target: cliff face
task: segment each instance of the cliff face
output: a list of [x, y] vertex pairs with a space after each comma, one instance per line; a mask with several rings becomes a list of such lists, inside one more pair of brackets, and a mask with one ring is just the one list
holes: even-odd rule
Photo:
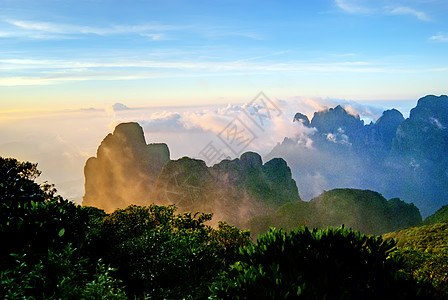
[[210, 212], [215, 214], [214, 220], [224, 220], [243, 227], [250, 218], [273, 211], [279, 206], [289, 202], [300, 200], [296, 184], [291, 175], [291, 170], [283, 159], [277, 158], [263, 164], [259, 154], [251, 152], [243, 153], [239, 159], [225, 160], [211, 167], [207, 167], [204, 161], [186, 157], [176, 160], [170, 160], [168, 147], [164, 144], [146, 144], [142, 129], [137, 123], [125, 123], [117, 126], [113, 134], [109, 134], [98, 148], [97, 156], [88, 160], [85, 167], [85, 193], [83, 205], [96, 206], [111, 211], [117, 208], [123, 208], [131, 204], [144, 205], [155, 203], [160, 205], [175, 204], [179, 212], [194, 211]]
[[149, 197], [151, 193], [155, 182], [163, 166], [169, 161], [170, 155], [167, 145], [163, 144], [146, 144], [142, 128], [136, 123], [124, 123], [117, 126], [112, 134], [107, 135], [98, 148], [96, 157], [92, 157], [87, 160], [84, 171], [85, 175], [85, 195], [83, 199], [83, 205], [95, 206], [104, 209], [109, 212], [117, 208], [124, 208], [130, 204], [145, 205], [150, 203]]
[[394, 141], [395, 150], [404, 153], [440, 162], [440, 160], [446, 161], [446, 151], [448, 148], [448, 96], [441, 96], [439, 97], [430, 95], [419, 99], [416, 107], [411, 110], [410, 117], [399, 126]]
[[240, 159], [225, 160], [211, 167], [207, 167], [203, 161], [186, 157], [167, 163], [162, 170], [157, 181], [157, 187], [153, 199], [156, 204], [175, 204], [180, 212], [187, 211], [202, 211], [215, 213], [215, 220], [224, 220], [232, 224], [245, 227], [247, 221], [254, 216], [271, 212], [284, 203], [300, 200], [295, 182], [291, 177], [291, 170], [282, 159], [274, 159], [263, 165], [261, 158], [257, 153], [248, 152], [241, 155]]

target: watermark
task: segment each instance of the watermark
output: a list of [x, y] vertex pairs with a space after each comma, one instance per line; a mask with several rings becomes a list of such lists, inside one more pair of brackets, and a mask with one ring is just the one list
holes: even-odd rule
[[[210, 166], [220, 162], [225, 159], [229, 159], [233, 156], [239, 157], [253, 142], [263, 134], [269, 121], [276, 117], [281, 115], [282, 111], [261, 91], [253, 100], [243, 106], [243, 110], [237, 115], [216, 135], [216, 139], [210, 140], [202, 149], [198, 154], [200, 158], [204, 160], [206, 164]], [[172, 175], [166, 183], [165, 192], [166, 199], [171, 203], [182, 209], [191, 209], [195, 202], [208, 196], [203, 194], [204, 190], [199, 185], [197, 180], [193, 180], [192, 175], [189, 170], [180, 173], [176, 173]], [[219, 187], [220, 179], [209, 173], [212, 177], [209, 182], [213, 182], [218, 189], [217, 194], [212, 194], [213, 200], [220, 199], [219, 203], [227, 203], [225, 193]]]
[[260, 135], [264, 133], [267, 122], [275, 117], [281, 116], [282, 112], [279, 107], [261, 91], [255, 98], [244, 106], [242, 112], [231, 120], [217, 135], [217, 141], [210, 141], [199, 153], [199, 157], [203, 159], [207, 165], [211, 165], [218, 163], [224, 159], [230, 159], [231, 155], [239, 157]]
[[205, 158], [206, 163], [207, 162], [220, 161], [224, 159], [229, 158], [229, 156], [224, 153], [221, 148], [217, 148], [214, 144], [213, 146], [213, 141], [211, 141], [199, 152], [199, 156]]
[[236, 155], [239, 156], [257, 137], [253, 131], [248, 127], [244, 121], [242, 121], [237, 115], [217, 136], [227, 147], [230, 150]]
[[265, 120], [271, 120], [275, 116], [279, 116], [283, 113], [277, 105], [273, 102], [261, 91], [251, 102], [247, 104], [243, 112], [262, 132], [264, 132]]
[[169, 203], [175, 204], [179, 208], [190, 208], [196, 201], [201, 194], [201, 188], [192, 183], [193, 181], [190, 173], [185, 178], [183, 174], [176, 173], [170, 177], [166, 184], [165, 191], [165, 196]]

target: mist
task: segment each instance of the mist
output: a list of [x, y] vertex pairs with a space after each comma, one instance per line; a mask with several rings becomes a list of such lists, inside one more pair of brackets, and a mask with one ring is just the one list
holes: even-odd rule
[[[210, 167], [225, 158], [230, 159], [238, 158], [243, 152], [251, 151], [259, 153], [265, 162], [276, 156], [284, 158], [288, 163], [298, 187], [300, 197], [304, 200], [308, 200], [333, 187], [380, 188], [380, 184], [366, 184], [364, 175], [375, 172], [362, 167], [364, 162], [360, 159], [316, 148], [315, 136], [319, 134], [315, 128], [303, 126], [292, 121], [296, 111], [305, 114], [311, 120], [315, 112], [342, 104], [349, 114], [358, 116], [367, 123], [378, 120], [385, 107], [364, 104], [346, 100], [299, 97], [293, 97], [285, 100], [273, 98], [269, 99], [277, 110], [268, 117], [264, 116], [264, 123], [260, 126], [254, 123], [254, 109], [247, 104], [241, 104], [180, 107], [134, 107], [121, 103], [102, 108], [94, 107], [74, 110], [2, 113], [0, 133], [1, 138], [0, 155], [38, 163], [39, 169], [44, 172], [39, 180], [54, 183], [59, 193], [66, 198], [81, 203], [84, 195], [84, 167], [89, 157], [95, 157], [100, 142], [120, 123], [133, 121], [139, 123], [143, 129], [146, 143], [164, 143], [168, 145], [171, 161], [185, 156], [202, 160]], [[236, 117], [253, 132], [255, 138], [242, 149], [237, 149], [236, 153], [227, 147], [219, 137], [228, 124], [232, 122]], [[282, 154], [276, 155], [272, 151], [286, 139], [295, 141], [293, 158], [285, 147]], [[211, 160], [202, 155], [205, 147], [211, 143], [222, 151], [222, 155]], [[375, 182], [381, 182], [381, 178], [376, 176]]]

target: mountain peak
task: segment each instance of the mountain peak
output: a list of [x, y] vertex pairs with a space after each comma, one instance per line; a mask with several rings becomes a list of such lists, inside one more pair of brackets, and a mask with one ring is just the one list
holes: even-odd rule
[[309, 127], [310, 126], [310, 122], [307, 116], [301, 113], [296, 113], [293, 119], [293, 122], [297, 122], [301, 123], [305, 126]]
[[257, 153], [253, 152], [246, 152], [242, 154], [240, 158], [241, 163], [244, 168], [258, 168], [262, 166], [262, 160], [261, 156]]
[[336, 133], [340, 129], [344, 130], [344, 132], [348, 132], [355, 131], [360, 129], [364, 126], [364, 122], [360, 118], [359, 116], [354, 116], [350, 114], [340, 105], [339, 105], [334, 108], [329, 108], [328, 110], [320, 111], [315, 113], [311, 122], [311, 126], [316, 128], [319, 132], [324, 133]]
[[383, 112], [382, 116], [377, 120], [375, 124], [377, 125], [384, 126], [394, 125], [396, 124], [397, 126], [405, 120], [402, 114], [402, 113], [395, 109], [390, 109], [392, 110], [387, 110]]
[[410, 115], [410, 119], [416, 119], [427, 120], [430, 118], [436, 118], [441, 120], [448, 121], [448, 96], [446, 95], [437, 96], [433, 95], [428, 95], [419, 99], [416, 107], [411, 110]]

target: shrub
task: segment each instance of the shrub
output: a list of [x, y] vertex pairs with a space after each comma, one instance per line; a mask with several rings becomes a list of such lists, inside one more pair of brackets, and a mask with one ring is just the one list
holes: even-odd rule
[[257, 243], [244, 247], [240, 251], [240, 260], [231, 266], [230, 270], [223, 274], [222, 278], [213, 285], [212, 289], [213, 297], [223, 299], [380, 299], [406, 299], [429, 296], [430, 292], [426, 287], [418, 285], [401, 271], [401, 262], [390, 255], [396, 244], [392, 241], [385, 241], [381, 237], [367, 236], [343, 227], [334, 229], [318, 230], [310, 230], [306, 227], [301, 227], [288, 233], [282, 230], [272, 229], [266, 234], [259, 236]]

